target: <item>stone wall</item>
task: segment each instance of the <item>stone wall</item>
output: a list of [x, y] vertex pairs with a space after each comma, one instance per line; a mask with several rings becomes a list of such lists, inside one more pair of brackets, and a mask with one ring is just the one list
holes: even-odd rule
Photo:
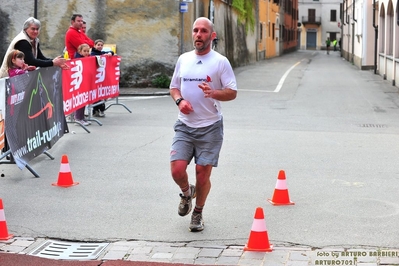
[[[129, 86], [138, 87], [151, 85], [151, 81], [160, 74], [172, 76], [174, 65], [180, 53], [181, 27], [181, 15], [179, 11], [179, 2], [175, 0], [73, 0], [67, 1], [37, 0], [37, 18], [43, 23], [39, 37], [42, 51], [48, 57], [54, 57], [63, 53], [65, 33], [70, 25], [70, 18], [73, 13], [81, 13], [87, 22], [87, 35], [94, 40], [98, 38], [104, 39], [106, 44], [117, 44], [117, 54], [122, 57], [121, 74], [121, 86]], [[216, 21], [218, 33], [220, 39], [218, 51], [229, 58], [233, 66], [245, 65], [256, 60], [255, 41], [245, 33], [243, 26], [237, 26], [236, 17], [233, 10], [227, 5], [216, 1], [218, 10], [214, 11], [218, 14]], [[23, 22], [29, 17], [34, 15], [34, 1], [4, 1], [0, 7], [0, 59], [2, 59], [11, 40], [22, 30]], [[190, 10], [191, 15], [185, 15], [184, 40], [184, 46], [187, 51], [192, 48], [190, 29], [195, 18], [194, 11]], [[208, 9], [203, 7], [203, 1], [195, 0], [189, 4], [192, 10], [196, 1], [198, 16], [208, 16]]]

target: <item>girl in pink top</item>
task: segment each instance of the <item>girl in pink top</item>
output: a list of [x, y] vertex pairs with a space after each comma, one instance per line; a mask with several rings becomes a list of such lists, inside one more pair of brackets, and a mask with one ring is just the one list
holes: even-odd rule
[[13, 77], [14, 76], [23, 74], [36, 69], [36, 67], [34, 66], [28, 66], [24, 61], [24, 57], [25, 57], [24, 53], [18, 50], [13, 50], [8, 54], [7, 61], [7, 65], [9, 77]]

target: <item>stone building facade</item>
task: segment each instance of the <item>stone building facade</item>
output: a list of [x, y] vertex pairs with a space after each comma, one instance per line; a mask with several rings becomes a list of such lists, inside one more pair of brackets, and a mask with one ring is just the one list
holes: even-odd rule
[[342, 23], [340, 15], [341, 7], [340, 9], [341, 0], [333, 0], [329, 1], [323, 0], [318, 1], [308, 0], [299, 0], [298, 7], [299, 5], [299, 22], [301, 23], [300, 32], [300, 49], [315, 50], [326, 50], [326, 41], [329, 37], [331, 41], [335, 40], [339, 41], [341, 38], [341, 25]]

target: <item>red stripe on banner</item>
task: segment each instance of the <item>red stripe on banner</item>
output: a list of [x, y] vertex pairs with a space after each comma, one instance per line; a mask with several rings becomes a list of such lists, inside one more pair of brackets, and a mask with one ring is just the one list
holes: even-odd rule
[[62, 83], [64, 110], [65, 115], [71, 114], [76, 110], [88, 105], [104, 99], [114, 98], [119, 96], [120, 65], [121, 59], [119, 56], [103, 56], [97, 57], [93, 56], [91, 57], [79, 58], [66, 61], [69, 68], [68, 70], [64, 70], [62, 76]]

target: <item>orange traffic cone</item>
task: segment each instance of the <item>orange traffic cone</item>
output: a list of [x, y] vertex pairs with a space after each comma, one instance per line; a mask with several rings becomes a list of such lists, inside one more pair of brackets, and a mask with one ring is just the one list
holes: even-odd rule
[[264, 218], [264, 213], [262, 208], [258, 207], [256, 210], [252, 227], [248, 242], [245, 246], [243, 251], [252, 251], [267, 252], [271, 252], [273, 248], [273, 247], [269, 242], [267, 230], [266, 225]]
[[280, 170], [279, 173], [274, 192], [273, 197], [272, 199], [268, 199], [269, 202], [274, 205], [294, 205], [295, 203], [291, 201], [290, 202], [289, 196], [288, 189], [287, 187], [285, 174], [284, 170]]
[[79, 184], [79, 182], [74, 182], [72, 177], [72, 173], [71, 173], [67, 155], [63, 155], [62, 157], [60, 169], [57, 183], [52, 183], [53, 186], [69, 187], [72, 186]]
[[8, 234], [7, 224], [6, 223], [5, 214], [4, 212], [2, 199], [0, 199], [0, 240], [7, 240], [13, 237], [13, 235], [12, 234]]

